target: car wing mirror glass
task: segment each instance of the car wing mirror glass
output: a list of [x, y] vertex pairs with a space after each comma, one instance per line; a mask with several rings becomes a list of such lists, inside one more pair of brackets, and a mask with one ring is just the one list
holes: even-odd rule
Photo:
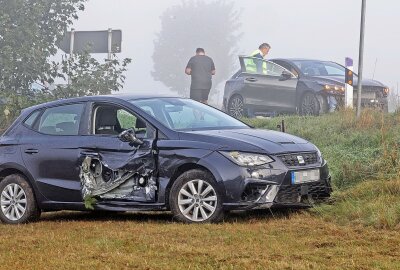
[[281, 81], [288, 80], [292, 78], [292, 74], [291, 73], [287, 71], [283, 71], [280, 77], [280, 79]]
[[118, 135], [118, 137], [121, 141], [131, 143], [129, 144], [136, 145], [142, 145], [143, 143], [143, 141], [136, 137], [136, 133], [134, 129], [132, 128], [128, 128], [130, 129], [125, 130]]

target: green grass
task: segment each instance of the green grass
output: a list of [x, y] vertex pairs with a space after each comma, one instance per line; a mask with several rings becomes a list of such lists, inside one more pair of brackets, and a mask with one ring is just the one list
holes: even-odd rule
[[321, 151], [324, 157], [328, 162], [333, 181], [334, 191], [333, 198], [334, 204], [315, 208], [314, 213], [321, 215], [324, 219], [342, 224], [359, 224], [381, 228], [399, 229], [400, 225], [400, 193], [398, 192], [400, 175], [399, 149], [400, 135], [400, 114], [384, 114], [371, 110], [365, 110], [357, 120], [353, 111], [343, 111], [318, 117], [283, 116], [270, 119], [245, 119], [245, 121], [254, 126], [260, 128], [276, 129], [277, 124], [284, 118], [288, 133], [302, 137], [314, 143]]

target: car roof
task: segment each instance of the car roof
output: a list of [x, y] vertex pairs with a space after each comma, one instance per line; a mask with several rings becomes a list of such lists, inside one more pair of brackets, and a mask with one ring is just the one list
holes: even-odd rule
[[44, 103], [27, 108], [24, 110], [32, 110], [39, 109], [45, 107], [60, 105], [70, 103], [82, 102], [95, 101], [116, 101], [120, 100], [127, 101], [143, 99], [160, 98], [183, 98], [176, 96], [172, 95], [152, 94], [111, 94], [109, 95], [105, 95], [87, 96], [74, 98], [62, 99], [55, 101]]
[[271, 59], [271, 61], [278, 60], [294, 62], [295, 61], [311, 61], [328, 62], [333, 62], [335, 61], [327, 60], [316, 59], [302, 58], [273, 58], [275, 59]]

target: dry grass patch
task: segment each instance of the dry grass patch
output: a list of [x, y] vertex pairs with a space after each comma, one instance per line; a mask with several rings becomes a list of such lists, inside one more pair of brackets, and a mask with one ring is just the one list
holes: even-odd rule
[[272, 215], [267, 211], [255, 211], [248, 213], [231, 213], [223, 224], [188, 225], [172, 222], [170, 213], [125, 214], [100, 216], [86, 213], [64, 212], [44, 215], [41, 222], [18, 226], [0, 225], [1, 236], [0, 241], [0, 260], [2, 269], [167, 269], [377, 269], [400, 269], [399, 257], [400, 235], [397, 231], [380, 230], [379, 233], [370, 228], [341, 226], [326, 222], [305, 212], [291, 213], [279, 212]]

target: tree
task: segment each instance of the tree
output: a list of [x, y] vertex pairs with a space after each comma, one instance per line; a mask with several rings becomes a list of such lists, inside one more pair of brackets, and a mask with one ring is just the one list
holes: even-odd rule
[[162, 28], [155, 41], [155, 49], [153, 54], [154, 68], [152, 75], [154, 79], [161, 82], [172, 90], [177, 92], [182, 95], [187, 95], [190, 84], [188, 76], [184, 72], [187, 62], [191, 56], [193, 56], [197, 47], [203, 47], [208, 55], [214, 59], [217, 73], [213, 80], [213, 88], [231, 75], [237, 65], [237, 43], [242, 35], [238, 31], [241, 26], [239, 22], [240, 12], [236, 11], [233, 2], [220, 1], [206, 2], [199, 0], [197, 1], [185, 1], [180, 5], [171, 7], [165, 11], [161, 17], [162, 24]]
[[[58, 45], [62, 39], [67, 28], [78, 18], [77, 13], [84, 9], [85, 0], [0, 0], [0, 54], [0, 109], [6, 108], [10, 114], [9, 119], [14, 118], [22, 108], [49, 100], [87, 95], [108, 94], [121, 88], [125, 78], [124, 74], [131, 59], [125, 59], [120, 61], [115, 57], [102, 63], [91, 57], [89, 53], [84, 53], [71, 58], [64, 58], [60, 63], [50, 62], [49, 58], [57, 53]], [[53, 91], [32, 91], [31, 86], [33, 82], [45, 80], [56, 80], [59, 78], [68, 79], [69, 83], [63, 86], [59, 86]], [[4, 114], [0, 110], [0, 118]]]
[[0, 83], [1, 97], [10, 100], [12, 113], [15, 114], [31, 100], [30, 85], [36, 81], [48, 77], [52, 64], [48, 62], [48, 58], [57, 52], [57, 45], [63, 36], [65, 30], [77, 17], [77, 12], [84, 9], [83, 3], [87, 0], [60, 0], [56, 1], [50, 0], [0, 0]]
[[70, 58], [64, 58], [62, 62], [58, 65], [55, 62], [53, 74], [54, 77], [60, 77], [69, 82], [67, 85], [59, 85], [55, 90], [45, 94], [52, 96], [57, 99], [92, 95], [109, 94], [113, 91], [117, 91], [122, 87], [125, 80], [124, 72], [127, 70], [127, 65], [132, 61], [128, 57], [120, 62], [113, 54], [113, 58], [102, 63], [91, 57], [88, 51]]

